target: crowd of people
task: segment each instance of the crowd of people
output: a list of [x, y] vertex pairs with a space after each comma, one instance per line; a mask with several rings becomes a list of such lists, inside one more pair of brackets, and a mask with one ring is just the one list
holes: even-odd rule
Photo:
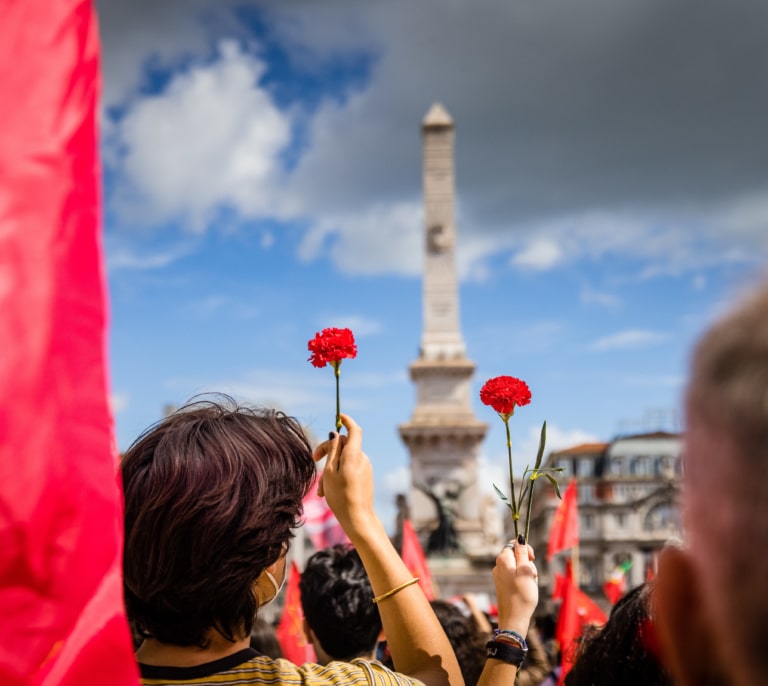
[[[534, 552], [521, 537], [501, 548], [492, 571], [498, 607], [495, 627], [442, 601], [430, 604], [400, 558], [373, 508], [373, 473], [362, 444], [362, 430], [350, 416], [341, 416], [347, 434], [334, 433], [312, 450], [297, 421], [279, 412], [243, 408], [228, 401], [202, 400], [183, 408], [148, 430], [126, 453], [121, 463], [125, 495], [125, 597], [130, 619], [142, 640], [136, 654], [145, 684], [343, 683], [457, 685], [533, 684], [554, 683], [549, 656], [529, 630], [539, 596]], [[687, 417], [684, 456], [683, 516], [689, 544], [664, 550], [656, 580], [631, 591], [615, 606], [606, 624], [583, 637], [565, 684], [571, 686], [610, 684], [681, 685], [728, 683], [740, 686], [762, 683], [768, 667], [763, 639], [768, 617], [768, 557], [763, 554], [768, 533], [768, 481], [763, 473], [768, 447], [768, 285], [711, 328], [696, 347], [686, 399]], [[353, 544], [318, 552], [309, 560], [300, 584], [306, 632], [318, 656], [318, 664], [297, 665], [251, 648], [250, 639], [259, 608], [275, 599], [286, 576], [286, 554], [301, 514], [301, 504], [315, 476], [315, 460], [327, 459], [319, 488]], [[386, 637], [386, 655], [377, 649]]]

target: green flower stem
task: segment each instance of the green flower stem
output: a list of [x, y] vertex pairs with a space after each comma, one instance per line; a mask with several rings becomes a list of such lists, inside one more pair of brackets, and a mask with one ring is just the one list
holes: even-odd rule
[[516, 539], [519, 534], [518, 528], [519, 510], [515, 496], [515, 488], [513, 472], [512, 451], [512, 445], [509, 427], [509, 415], [501, 415], [505, 424], [508, 452], [508, 456], [510, 480], [511, 500], [513, 507], [513, 518], [515, 537]]
[[340, 392], [339, 388], [340, 384], [340, 370], [341, 360], [332, 362], [334, 369], [336, 384], [336, 413], [335, 420], [336, 432], [341, 432], [342, 424], [340, 417]]
[[[532, 507], [532, 496], [534, 487], [536, 482], [534, 477], [530, 482], [528, 490], [528, 494], [527, 509], [525, 527], [525, 538], [527, 542], [529, 539], [529, 530], [531, 517]], [[532, 474], [532, 478], [536, 473], [535, 470]]]

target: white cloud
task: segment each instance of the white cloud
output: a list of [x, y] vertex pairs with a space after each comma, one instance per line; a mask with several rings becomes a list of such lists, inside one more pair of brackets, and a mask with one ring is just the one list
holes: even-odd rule
[[643, 348], [658, 344], [668, 339], [668, 335], [664, 333], [656, 331], [639, 329], [630, 329], [597, 339], [589, 347], [595, 351], [600, 351], [622, 349], [634, 349]]
[[233, 207], [244, 218], [278, 213], [280, 163], [279, 155], [290, 141], [290, 121], [275, 105], [270, 95], [258, 85], [266, 67], [260, 60], [246, 53], [234, 42], [222, 41], [216, 60], [208, 64], [196, 65], [176, 74], [162, 93], [137, 100], [120, 121], [117, 131], [124, 154], [122, 168], [128, 183], [127, 197], [119, 198], [124, 212], [131, 216], [155, 222], [182, 219], [190, 229], [202, 231], [220, 207]]
[[117, 246], [107, 241], [106, 258], [107, 265], [110, 271], [130, 269], [135, 270], [148, 270], [161, 269], [190, 254], [193, 248], [191, 244], [183, 242], [171, 247], [158, 248], [152, 251], [145, 248], [140, 252], [126, 245]]
[[359, 213], [325, 218], [315, 224], [309, 229], [300, 246], [299, 253], [302, 259], [310, 261], [327, 252], [335, 266], [342, 272], [353, 274], [371, 274], [394, 273], [404, 275], [416, 275], [421, 273], [422, 263], [422, 211], [419, 203], [405, 202], [391, 205], [374, 205]]
[[582, 303], [590, 305], [594, 304], [604, 308], [614, 309], [620, 307], [622, 303], [621, 299], [616, 294], [597, 291], [585, 286], [580, 293], [580, 299]]
[[112, 393], [109, 398], [110, 406], [113, 414], [115, 415], [119, 414], [128, 408], [130, 400], [128, 393]]
[[558, 244], [554, 240], [547, 238], [537, 238], [532, 240], [529, 244], [515, 254], [512, 259], [512, 264], [517, 267], [528, 268], [536, 270], [545, 270], [553, 268], [562, 262], [564, 258], [563, 252]]
[[349, 328], [353, 333], [355, 338], [364, 337], [380, 333], [382, 330], [382, 325], [380, 321], [375, 320], [357, 315], [339, 316], [325, 315], [317, 319], [323, 322], [322, 327]]

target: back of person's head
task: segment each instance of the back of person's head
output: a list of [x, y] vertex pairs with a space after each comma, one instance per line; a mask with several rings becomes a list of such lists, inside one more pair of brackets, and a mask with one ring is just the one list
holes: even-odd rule
[[283, 658], [283, 653], [274, 628], [271, 624], [260, 618], [256, 618], [253, 625], [250, 636], [250, 646], [260, 654], [274, 659]]
[[739, 672], [737, 683], [755, 683], [765, 679], [768, 672], [768, 652], [765, 648], [765, 628], [768, 624], [768, 595], [764, 592], [768, 575], [768, 480], [765, 475], [768, 464], [768, 282], [707, 331], [695, 348], [686, 399], [687, 421], [684, 456], [684, 521], [707, 615], [728, 670]]
[[240, 407], [230, 398], [217, 396], [216, 400], [200, 400], [187, 405], [148, 429], [123, 455], [121, 467], [125, 496], [125, 540], [124, 571], [125, 597], [128, 615], [142, 635], [168, 644], [205, 647], [209, 630], [213, 627], [229, 640], [250, 634], [258, 603], [253, 585], [264, 569], [276, 562], [287, 547], [302, 510], [302, 502], [316, 473], [308, 442], [298, 422], [277, 411]]
[[618, 601], [613, 608], [606, 624], [583, 637], [574, 663], [565, 680], [566, 686], [613, 686], [618, 683], [624, 686], [672, 686], [671, 677], [667, 674], [654, 653], [657, 648], [654, 628], [650, 615], [650, 600], [651, 586], [647, 584], [634, 588]]
[[308, 560], [300, 580], [300, 597], [305, 618], [321, 648], [333, 660], [348, 661], [356, 657], [369, 657], [375, 649], [382, 625], [377, 606], [372, 602], [373, 594], [369, 579], [356, 550], [349, 545], [340, 544], [314, 553]]
[[455, 604], [442, 600], [432, 600], [430, 603], [449, 640], [458, 660], [464, 680], [466, 686], [475, 686], [485, 665], [486, 657], [486, 643], [489, 637], [480, 632], [472, 618], [464, 614]]

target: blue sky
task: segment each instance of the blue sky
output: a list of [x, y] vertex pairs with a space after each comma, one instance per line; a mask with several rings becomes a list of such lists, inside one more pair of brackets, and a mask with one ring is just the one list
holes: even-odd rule
[[[551, 449], [634, 431], [681, 427], [680, 400], [690, 346], [702, 329], [762, 272], [768, 249], [768, 153], [763, 142], [768, 111], [768, 8], [747, 0], [728, 3], [588, 0], [576, 6], [566, 0], [388, 3], [323, 0], [280, 2], [106, 0], [100, 4], [104, 78], [102, 124], [106, 249], [111, 307], [111, 381], [119, 447], [123, 449], [170, 404], [177, 405], [198, 392], [223, 391], [251, 403], [278, 405], [298, 417], [320, 438], [333, 426], [333, 373], [310, 367], [305, 342], [325, 326], [350, 326], [358, 339], [359, 357], [343, 364], [342, 406], [362, 424], [377, 476], [377, 509], [391, 527], [394, 497], [407, 483], [407, 456], [396, 427], [410, 418], [416, 397], [406, 369], [418, 354], [421, 331], [421, 119], [433, 101], [441, 101], [455, 119], [461, 323], [470, 358], [477, 363], [474, 396], [486, 378], [502, 374], [518, 375], [530, 384], [534, 400], [512, 422], [516, 461], [531, 459], [542, 420], [549, 421]], [[482, 486], [503, 478], [505, 447], [500, 419], [476, 400], [477, 415], [492, 425], [481, 452]]]

